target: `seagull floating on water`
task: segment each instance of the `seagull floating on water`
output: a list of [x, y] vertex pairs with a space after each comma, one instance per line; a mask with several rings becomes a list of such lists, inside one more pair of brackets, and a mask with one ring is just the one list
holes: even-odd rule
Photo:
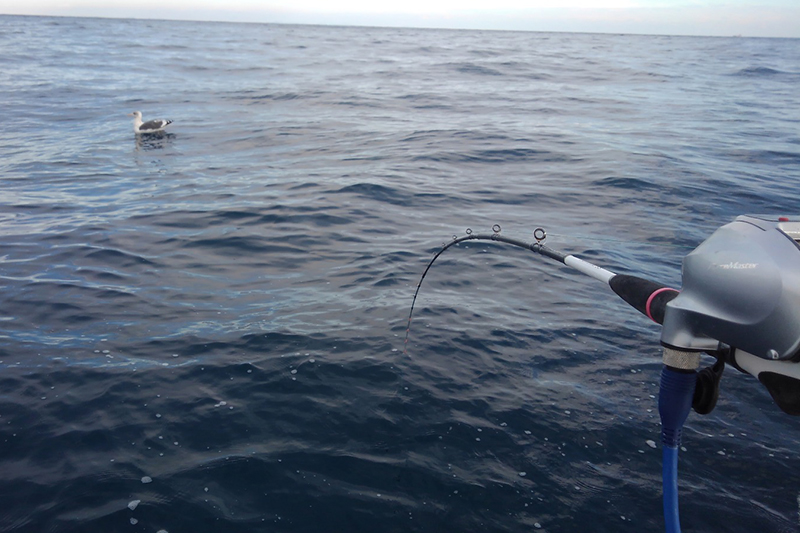
[[139, 111], [134, 111], [128, 115], [134, 117], [133, 125], [135, 133], [154, 133], [163, 131], [168, 125], [172, 123], [172, 120], [158, 119], [150, 120], [146, 122], [142, 122], [142, 113]]

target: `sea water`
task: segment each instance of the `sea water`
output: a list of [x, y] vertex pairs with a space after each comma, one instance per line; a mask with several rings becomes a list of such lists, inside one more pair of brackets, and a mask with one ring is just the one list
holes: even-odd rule
[[[549, 245], [619, 273], [631, 273], [679, 287], [681, 259], [718, 227], [745, 213], [797, 214], [800, 210], [800, 40], [434, 30], [0, 16], [0, 531], [157, 532], [659, 531], [662, 527], [657, 383], [660, 366], [659, 328], [622, 302], [600, 283], [525, 251], [494, 243], [468, 243], [447, 251], [428, 274], [417, 304], [406, 356], [402, 346], [413, 289], [433, 251], [468, 228], [528, 240], [542, 226]], [[757, 380], [728, 368], [716, 411], [688, 418], [680, 461], [681, 512], [685, 531], [796, 531], [800, 430], [796, 419], [781, 413]], [[162, 136], [136, 137], [128, 112], [175, 121]]]

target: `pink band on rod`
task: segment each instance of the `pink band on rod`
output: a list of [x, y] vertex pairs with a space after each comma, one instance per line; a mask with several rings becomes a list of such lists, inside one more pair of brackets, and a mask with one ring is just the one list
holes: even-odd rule
[[646, 303], [645, 312], [646, 310], [646, 316], [655, 322], [657, 322], [653, 318], [651, 314], [651, 304], [654, 298], [659, 294], [666, 291], [680, 292], [675, 289], [667, 287], [663, 287], [653, 292], [649, 297]]

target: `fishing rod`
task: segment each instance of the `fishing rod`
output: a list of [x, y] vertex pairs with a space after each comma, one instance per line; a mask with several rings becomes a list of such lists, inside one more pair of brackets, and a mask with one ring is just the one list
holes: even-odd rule
[[501, 227], [495, 224], [491, 234], [476, 234], [470, 229], [466, 229], [466, 235], [459, 237], [454, 236], [453, 240], [443, 246], [432, 258], [423, 272], [415, 290], [409, 314], [404, 347], [406, 353], [415, 304], [423, 282], [429, 271], [438, 257], [451, 247], [466, 241], [479, 240], [501, 242], [529, 250], [561, 263], [595, 279], [609, 284], [616, 293], [632, 306], [659, 324], [663, 319], [664, 305], [677, 294], [677, 290], [634, 276], [617, 274], [572, 255], [555, 250], [545, 245], [546, 232], [542, 227], [533, 231], [534, 241], [529, 242], [501, 235]]
[[[666, 533], [681, 533], [678, 506], [677, 460], [683, 426], [693, 408], [700, 415], [709, 414], [716, 405], [721, 377], [726, 364], [755, 377], [765, 386], [780, 409], [789, 415], [800, 415], [800, 216], [784, 217], [742, 215], [717, 230], [683, 259], [681, 290], [635, 276], [615, 273], [575, 256], [545, 246], [546, 232], [541, 227], [534, 230], [534, 241], [528, 242], [500, 235], [500, 225], [494, 225], [492, 234], [475, 234], [471, 230], [447, 243], [431, 258], [417, 285], [409, 314], [404, 347], [406, 354], [415, 303], [424, 279], [438, 257], [450, 247], [466, 241], [477, 240], [501, 242], [529, 250], [605, 283], [627, 303], [655, 322], [662, 325], [661, 340], [663, 355], [658, 405], [661, 421], [663, 507]], [[713, 365], [699, 370], [702, 352], [717, 359]]]

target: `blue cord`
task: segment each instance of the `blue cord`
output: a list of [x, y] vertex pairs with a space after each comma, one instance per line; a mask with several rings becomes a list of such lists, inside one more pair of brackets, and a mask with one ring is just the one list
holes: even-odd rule
[[663, 463], [662, 467], [663, 489], [663, 502], [665, 525], [665, 529], [667, 533], [680, 533], [681, 529], [680, 525], [678, 503], [678, 488], [677, 473], [678, 447], [663, 446], [663, 452], [662, 457]]
[[696, 371], [677, 370], [664, 365], [661, 375], [659, 398], [659, 411], [662, 423], [662, 430], [661, 437], [663, 448], [663, 463], [662, 467], [664, 516], [667, 533], [681, 533], [678, 506], [677, 465], [678, 449], [681, 440], [682, 428], [692, 407], [692, 403], [697, 377]]

